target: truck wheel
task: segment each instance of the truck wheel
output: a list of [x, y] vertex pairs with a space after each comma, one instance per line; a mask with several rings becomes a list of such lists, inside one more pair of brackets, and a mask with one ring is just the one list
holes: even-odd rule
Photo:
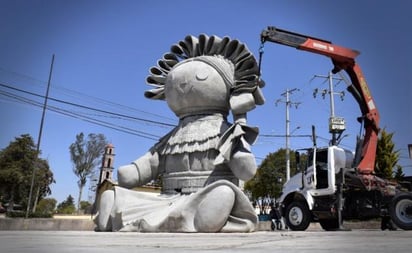
[[327, 219], [319, 220], [319, 222], [322, 228], [323, 229], [327, 231], [333, 231], [338, 230], [340, 226], [338, 217], [334, 219]]
[[303, 231], [307, 229], [310, 223], [311, 219], [311, 215], [309, 210], [306, 204], [302, 202], [291, 202], [293, 203], [289, 204], [286, 210], [285, 215], [286, 223], [288, 227], [292, 230], [297, 231]]
[[391, 203], [389, 207], [389, 213], [393, 222], [400, 228], [406, 230], [412, 230], [412, 194], [404, 193], [402, 193], [397, 195], [393, 198]]

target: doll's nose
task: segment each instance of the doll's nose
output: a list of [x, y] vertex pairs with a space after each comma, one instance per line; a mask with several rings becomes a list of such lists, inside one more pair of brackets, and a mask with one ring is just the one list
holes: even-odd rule
[[193, 87], [191, 83], [186, 80], [182, 81], [184, 82], [181, 82], [177, 85], [178, 87], [179, 92], [183, 94], [186, 94], [190, 92]]

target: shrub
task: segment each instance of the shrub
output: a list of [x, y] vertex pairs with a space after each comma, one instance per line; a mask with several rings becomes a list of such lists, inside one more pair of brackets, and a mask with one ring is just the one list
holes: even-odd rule
[[[51, 213], [40, 212], [37, 212], [33, 213], [29, 213], [28, 218], [52, 218], [53, 216], [53, 214]], [[13, 218], [25, 218], [26, 215], [25, 212], [21, 211], [9, 211], [11, 212], [6, 212], [6, 217]]]

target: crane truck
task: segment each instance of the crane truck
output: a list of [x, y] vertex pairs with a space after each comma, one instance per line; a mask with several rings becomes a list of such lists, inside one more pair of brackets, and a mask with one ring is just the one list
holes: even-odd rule
[[[388, 221], [400, 228], [406, 230], [412, 230], [412, 194], [396, 183], [384, 179], [377, 176], [374, 171], [379, 130], [380, 115], [360, 67], [355, 60], [360, 52], [333, 44], [329, 41], [270, 26], [263, 30], [260, 37], [263, 46], [265, 42], [271, 42], [292, 47], [301, 50], [325, 56], [331, 59], [333, 66], [332, 73], [336, 74], [343, 70], [351, 78], [347, 90], [353, 95], [360, 108], [361, 116], [357, 118], [361, 124], [362, 132], [357, 138], [355, 152], [340, 147], [337, 140], [333, 138], [329, 146], [317, 148], [315, 128], [312, 127], [313, 144], [311, 148], [306, 149], [307, 159], [305, 167], [284, 184], [279, 200], [282, 214], [289, 229], [294, 230], [306, 230], [311, 222], [319, 222], [324, 230], [343, 230], [343, 220], [365, 220], [382, 218], [382, 221]], [[334, 136], [339, 135], [345, 130], [340, 118], [331, 118], [329, 120], [329, 131]], [[298, 163], [300, 160], [300, 155], [298, 150], [295, 155]], [[383, 230], [387, 224], [382, 222]]]

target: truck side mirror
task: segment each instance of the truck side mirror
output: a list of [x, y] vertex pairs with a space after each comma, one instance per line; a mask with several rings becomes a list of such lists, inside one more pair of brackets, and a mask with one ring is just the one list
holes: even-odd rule
[[317, 146], [316, 141], [316, 130], [314, 125], [312, 125], [312, 136], [313, 146], [316, 147]]

